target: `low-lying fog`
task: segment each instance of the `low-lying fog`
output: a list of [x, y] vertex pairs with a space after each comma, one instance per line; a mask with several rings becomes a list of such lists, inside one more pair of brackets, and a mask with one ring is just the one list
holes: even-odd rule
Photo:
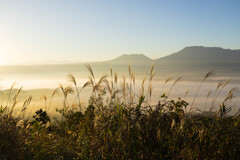
[[[29, 116], [30, 118], [37, 109], [41, 108], [45, 109], [45, 101], [43, 97], [46, 96], [47, 98], [47, 107], [52, 93], [55, 88], [59, 87], [59, 84], [63, 84], [63, 86], [73, 85], [67, 79], [66, 75], [61, 76], [48, 78], [42, 77], [32, 77], [28, 75], [25, 79], [23, 75], [21, 78], [12, 76], [13, 77], [2, 78], [0, 82], [0, 86], [1, 90], [0, 95], [0, 104], [5, 105], [8, 98], [9, 90], [14, 81], [15, 83], [14, 89], [21, 88], [19, 87], [23, 86], [23, 90], [20, 95], [18, 101], [18, 106], [15, 110], [19, 112], [24, 101], [28, 96], [32, 96], [33, 98], [30, 106], [28, 108]], [[204, 82], [199, 92], [193, 106], [203, 111], [205, 110], [208, 111], [212, 107], [212, 103], [214, 99], [214, 93], [216, 90], [219, 80], [225, 80], [231, 77], [213, 77], [208, 80]], [[188, 102], [190, 107], [195, 96], [201, 81], [191, 81], [182, 79], [176, 83], [171, 92], [169, 96], [170, 99], [176, 99], [180, 97]], [[171, 81], [167, 83], [163, 91], [164, 82], [167, 77], [160, 78], [156, 77], [152, 82], [153, 89], [151, 101], [151, 104], [157, 104], [161, 93], [168, 93], [172, 85], [177, 78], [178, 77], [174, 77]], [[239, 81], [231, 81], [227, 86], [222, 89], [220, 94], [219, 94], [213, 109], [216, 110], [219, 108], [219, 104], [224, 100], [228, 93], [232, 88], [239, 88]], [[63, 95], [60, 91], [53, 99], [52, 104], [50, 109], [54, 114], [56, 108], [61, 108], [63, 103]], [[233, 96], [237, 96], [227, 105], [233, 107], [231, 114], [234, 114], [240, 108], [239, 104], [240, 104], [239, 92], [237, 90]], [[88, 103], [88, 99], [91, 94], [92, 88], [88, 87], [81, 91], [81, 97], [82, 106], [86, 107]], [[142, 80], [138, 79], [136, 82], [135, 92], [138, 96], [142, 85]], [[76, 77], [79, 88], [88, 81], [88, 78], [80, 78], [82, 79]], [[69, 103], [71, 104], [75, 96], [74, 94], [69, 97]], [[146, 79], [145, 84], [145, 91], [147, 91], [148, 82]], [[119, 85], [122, 81], [122, 76], [119, 76], [118, 81]], [[211, 92], [207, 100], [207, 95], [210, 90]], [[128, 78], [126, 78], [126, 82], [130, 82]], [[12, 92], [12, 97], [14, 94]]]

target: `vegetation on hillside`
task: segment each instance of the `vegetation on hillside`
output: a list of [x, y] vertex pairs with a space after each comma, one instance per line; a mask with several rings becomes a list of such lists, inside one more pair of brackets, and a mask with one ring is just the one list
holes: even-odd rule
[[[174, 85], [181, 79], [179, 78], [173, 82], [172, 86], [168, 92], [164, 92], [164, 86], [158, 104], [152, 104], [151, 101], [153, 88], [151, 83], [154, 76], [154, 65], [151, 67], [148, 84], [148, 88], [144, 88], [145, 78], [142, 80], [142, 87], [139, 93], [136, 93], [135, 80], [135, 76], [129, 65], [129, 77], [122, 79], [120, 83], [117, 74], [110, 70], [110, 77], [104, 76], [97, 80], [90, 66], [86, 66], [90, 73], [89, 81], [80, 88], [75, 78], [72, 74], [67, 75], [73, 86], [61, 86], [55, 90], [50, 99], [45, 98], [46, 105], [36, 112], [31, 121], [25, 118], [27, 108], [31, 102], [32, 96], [25, 101], [19, 114], [14, 113], [14, 109], [17, 103], [17, 98], [22, 89], [21, 89], [11, 98], [11, 91], [13, 87], [9, 90], [7, 103], [0, 106], [0, 159], [111, 159], [238, 159], [240, 156], [240, 116], [238, 111], [233, 115], [227, 115], [231, 108], [227, 106], [228, 102], [233, 98], [235, 89], [230, 90], [228, 94], [219, 107], [218, 112], [201, 112], [194, 108], [194, 102], [203, 83], [211, 74], [211, 72], [207, 73], [200, 85], [198, 90], [193, 100], [190, 105], [182, 99], [172, 100], [168, 98]], [[63, 105], [56, 109], [62, 118], [56, 118], [50, 115], [48, 111], [51, 106], [54, 95], [58, 92], [63, 93]], [[88, 107], [84, 110], [81, 105], [81, 99], [80, 94], [86, 87], [91, 87], [92, 91]], [[212, 101], [213, 106], [220, 92], [229, 82], [219, 83]], [[68, 96], [76, 92], [76, 99], [71, 105], [68, 100]], [[169, 83], [170, 79], [169, 77], [164, 84]]]

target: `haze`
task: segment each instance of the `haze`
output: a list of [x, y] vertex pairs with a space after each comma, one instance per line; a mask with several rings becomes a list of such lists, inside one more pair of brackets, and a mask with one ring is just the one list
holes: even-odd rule
[[[53, 90], [61, 84], [65, 86], [69, 85], [66, 74], [74, 73], [80, 88], [88, 79], [89, 73], [84, 66], [85, 62], [90, 64], [97, 79], [105, 74], [110, 76], [110, 68], [117, 73], [120, 81], [124, 77], [128, 77], [128, 64], [132, 69], [136, 79], [137, 91], [141, 88], [142, 80], [145, 74], [148, 80], [151, 64], [155, 64], [155, 75], [153, 79], [154, 94], [152, 102], [157, 103], [164, 82], [169, 76], [173, 78], [163, 92], [167, 92], [176, 78], [181, 77], [181, 81], [174, 87], [172, 98], [183, 97], [189, 88], [189, 94], [187, 99], [190, 103], [196, 90], [206, 73], [213, 69], [215, 74], [207, 79], [197, 99], [196, 106], [203, 110], [208, 108], [203, 107], [207, 92], [215, 89], [217, 84], [232, 79], [228, 87], [219, 97], [225, 97], [229, 89], [239, 85], [240, 81], [240, 20], [240, 2], [234, 0], [230, 2], [217, 0], [189, 1], [185, 0], [181, 1], [176, 0], [166, 1], [123, 0], [119, 1], [74, 1], [51, 1], [45, 0], [37, 1], [24, 0], [20, 1], [15, 0], [11, 1], [0, 1], [0, 99], [4, 98], [12, 84], [16, 82], [15, 88], [23, 87], [23, 95], [19, 98], [22, 103], [28, 95], [33, 95], [33, 105], [39, 107], [44, 106], [43, 95], [50, 96]], [[84, 103], [87, 104], [91, 89], [87, 88], [81, 96]], [[61, 93], [54, 101], [53, 111], [62, 101]]]
[[165, 56], [180, 50], [186, 46], [214, 46], [233, 49], [240, 49], [240, 36], [240, 2], [236, 0], [227, 1], [223, 0], [211, 0], [193, 1], [183, 0], [157, 1], [153, 0], [149, 1], [141, 0], [101, 1], [95, 0], [81, 1], [43, 0], [39, 1], [23, 0], [14, 0], [10, 1], [0, 1], [0, 65], [33, 64], [60, 63], [101, 61], [113, 59], [123, 54], [129, 54], [133, 53], [144, 54], [153, 59]]

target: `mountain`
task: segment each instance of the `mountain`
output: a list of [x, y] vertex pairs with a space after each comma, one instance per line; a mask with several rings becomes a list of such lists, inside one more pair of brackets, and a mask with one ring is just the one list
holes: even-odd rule
[[[209, 47], [193, 46], [191, 47], [187, 47], [179, 51], [168, 56], [153, 60], [146, 56], [142, 54], [137, 54], [123, 55], [112, 60], [101, 62], [90, 63], [91, 66], [94, 72], [97, 76], [102, 76], [102, 74], [109, 74], [110, 68], [111, 68], [120, 75], [128, 74], [128, 65], [129, 63], [136, 76], [142, 78], [144, 74], [149, 74], [151, 65], [154, 61], [155, 66], [156, 76], [162, 77], [167, 76], [176, 76], [189, 77], [192, 79], [200, 78], [210, 70], [213, 68], [219, 77], [224, 77], [226, 76], [231, 77], [235, 76], [239, 77], [240, 69], [240, 50], [233, 50], [214, 47]], [[0, 66], [0, 73], [1, 77], [9, 77], [13, 76], [26, 78], [27, 77], [32, 77], [34, 74], [34, 77], [64, 77], [68, 73], [73, 73], [82, 77], [87, 77], [88, 73], [83, 63], [69, 64], [53, 64], [34, 65], [4, 66]]]
[[225, 49], [217, 47], [207, 47], [197, 46], [193, 46], [191, 47], [187, 47], [183, 49], [178, 52], [172, 54], [168, 56], [155, 60], [155, 62], [165, 62], [163, 61], [170, 62], [184, 62], [189, 63], [187, 62], [202, 63], [227, 63], [240, 63], [240, 50], [235, 50]]
[[150, 64], [154, 61], [153, 60], [146, 56], [142, 54], [125, 54], [112, 60], [108, 61], [108, 63], [113, 64], [126, 65], [130, 64], [131, 65], [141, 65]]
[[206, 72], [212, 69], [216, 70], [217, 73], [222, 73], [226, 74], [231, 73], [235, 73], [235, 74], [240, 72], [240, 50], [235, 50], [225, 49], [217, 47], [210, 47], [194, 46], [190, 46], [192, 47], [187, 47], [177, 52], [167, 56], [154, 60], [154, 63], [160, 68], [162, 72]]

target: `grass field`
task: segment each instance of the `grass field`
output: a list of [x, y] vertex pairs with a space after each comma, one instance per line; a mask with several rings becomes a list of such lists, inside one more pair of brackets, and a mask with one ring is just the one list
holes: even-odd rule
[[[89, 79], [85, 84], [79, 85], [77, 79], [71, 74], [68, 75], [69, 86], [61, 85], [55, 90], [38, 90], [38, 95], [42, 93], [46, 95], [39, 99], [39, 104], [35, 104], [36, 108], [32, 109], [33, 117], [28, 111], [34, 105], [30, 103], [34, 99], [34, 95], [26, 97], [27, 93], [21, 89], [17, 90], [13, 86], [8, 90], [0, 93], [3, 95], [0, 110], [0, 159], [237, 159], [240, 155], [240, 117], [238, 107], [239, 103], [231, 104], [236, 94], [236, 88], [229, 88], [225, 90], [230, 81], [222, 81], [218, 82], [214, 90], [205, 93], [205, 97], [200, 105], [207, 110], [202, 110], [196, 107], [201, 90], [203, 90], [205, 82], [211, 77], [212, 71], [208, 72], [202, 79], [198, 86], [189, 97], [187, 89], [183, 90], [185, 94], [178, 98], [171, 95], [176, 92], [175, 88], [182, 78], [167, 78], [161, 85], [156, 87], [153, 80], [155, 73], [153, 64], [150, 70], [150, 74], [139, 83], [136, 83], [135, 75], [130, 66], [128, 68], [128, 76], [121, 78], [110, 69], [110, 76], [103, 76], [97, 79], [92, 69], [89, 65], [85, 65], [90, 74]], [[81, 104], [87, 96], [88, 103]], [[25, 97], [26, 100], [18, 102]], [[225, 97], [221, 96], [224, 91]], [[25, 95], [20, 95], [22, 91]]]

